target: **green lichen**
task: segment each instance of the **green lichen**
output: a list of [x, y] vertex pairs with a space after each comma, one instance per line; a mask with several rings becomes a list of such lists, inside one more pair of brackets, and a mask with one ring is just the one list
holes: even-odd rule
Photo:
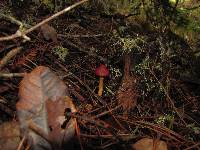
[[154, 121], [158, 124], [163, 124], [167, 122], [171, 122], [169, 121], [174, 120], [174, 115], [169, 114], [165, 114], [160, 116]]
[[[125, 53], [133, 51], [133, 49], [136, 49], [141, 52], [142, 51], [143, 51], [138, 45], [142, 43], [145, 43], [145, 40], [143, 39], [144, 37], [137, 35], [139, 36], [133, 37], [120, 37], [116, 30], [114, 30], [113, 33], [113, 38], [114, 36], [117, 40], [116, 45], [120, 45], [122, 47], [121, 50], [122, 53]], [[121, 26], [119, 29], [120, 32], [124, 32], [121, 30], [123, 30]]]
[[58, 46], [54, 48], [53, 53], [57, 55], [58, 56], [60, 60], [64, 62], [66, 57], [69, 53], [69, 50], [66, 48], [61, 47], [63, 46]]

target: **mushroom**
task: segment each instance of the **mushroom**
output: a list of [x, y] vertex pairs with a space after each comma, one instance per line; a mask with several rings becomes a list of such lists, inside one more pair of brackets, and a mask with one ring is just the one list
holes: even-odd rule
[[101, 96], [102, 96], [103, 88], [103, 83], [104, 77], [108, 76], [109, 75], [109, 71], [105, 65], [104, 64], [100, 64], [100, 65], [97, 69], [96, 67], [95, 74], [100, 77], [99, 82], [99, 88], [98, 95]]

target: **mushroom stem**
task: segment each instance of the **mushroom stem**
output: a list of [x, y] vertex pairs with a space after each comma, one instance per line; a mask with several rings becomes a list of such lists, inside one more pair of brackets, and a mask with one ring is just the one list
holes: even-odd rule
[[103, 90], [103, 83], [104, 77], [100, 77], [99, 84], [99, 88], [98, 95], [101, 96], [102, 96]]

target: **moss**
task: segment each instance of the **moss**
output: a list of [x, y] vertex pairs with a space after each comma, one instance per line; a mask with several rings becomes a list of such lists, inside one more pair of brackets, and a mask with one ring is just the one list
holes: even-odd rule
[[[187, 9], [181, 6], [180, 5], [177, 9], [177, 16], [175, 24], [171, 23], [171, 30], [175, 33], [188, 41], [193, 42], [197, 42], [200, 38], [199, 34], [200, 32], [200, 19], [199, 12], [200, 14], [200, 9]], [[190, 8], [192, 8], [193, 7], [191, 3]]]
[[49, 9], [52, 11], [54, 10], [54, 4], [52, 0], [41, 0], [41, 4], [43, 4]]
[[92, 2], [91, 0], [90, 6], [91, 4], [92, 8], [96, 8], [96, 10], [100, 11], [108, 15], [119, 14], [123, 15], [127, 15], [132, 13], [137, 10], [138, 10], [138, 6], [142, 3], [141, 2], [140, 0], [116, 0], [118, 1], [114, 0], [93, 0]]

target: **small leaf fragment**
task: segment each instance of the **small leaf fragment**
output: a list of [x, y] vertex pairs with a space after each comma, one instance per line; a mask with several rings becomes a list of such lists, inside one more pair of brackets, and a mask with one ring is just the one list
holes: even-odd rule
[[166, 142], [165, 142], [161, 140], [155, 140], [148, 138], [144, 138], [142, 139], [141, 139], [134, 144], [132, 146], [133, 149], [136, 150], [153, 150], [153, 148], [156, 150], [168, 150]]

